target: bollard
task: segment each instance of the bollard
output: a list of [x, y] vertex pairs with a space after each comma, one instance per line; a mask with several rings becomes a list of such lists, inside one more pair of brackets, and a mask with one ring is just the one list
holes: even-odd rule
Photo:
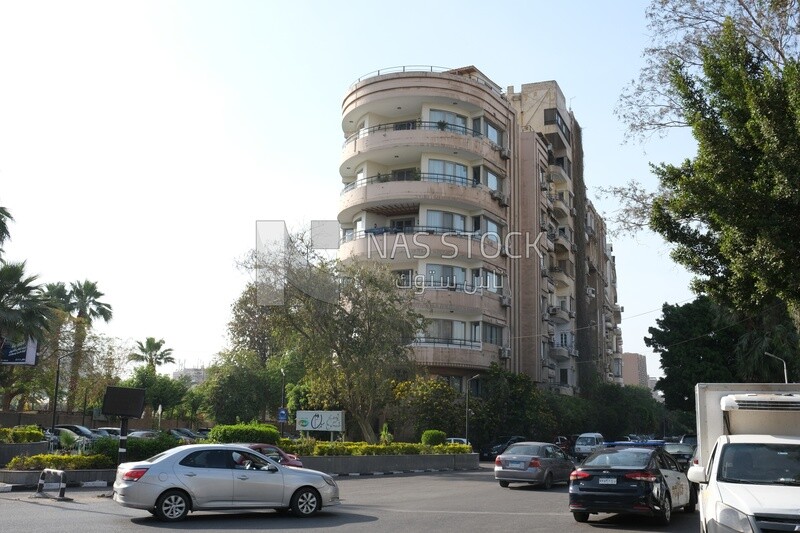
[[37, 486], [36, 493], [31, 497], [45, 497], [49, 498], [50, 496], [44, 492], [45, 481], [47, 474], [51, 474], [59, 476], [59, 496], [53, 499], [60, 501], [70, 501], [73, 499], [65, 497], [66, 482], [65, 477], [65, 473], [63, 470], [59, 470], [46, 468], [41, 473]]

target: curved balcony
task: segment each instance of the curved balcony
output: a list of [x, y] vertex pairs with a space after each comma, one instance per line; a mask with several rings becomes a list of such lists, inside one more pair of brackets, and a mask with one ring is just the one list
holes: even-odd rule
[[356, 232], [340, 243], [339, 254], [343, 258], [355, 256], [375, 260], [390, 260], [394, 261], [421, 260], [432, 258], [441, 259], [457, 259], [471, 266], [491, 266], [499, 270], [505, 270], [508, 258], [502, 246], [493, 240], [499, 236], [488, 233], [474, 232], [431, 226], [414, 226], [401, 229], [383, 227]]
[[343, 145], [340, 174], [347, 175], [354, 169], [368, 160], [389, 164], [405, 163], [410, 160], [418, 160], [422, 153], [455, 154], [467, 159], [483, 159], [491, 162], [500, 168], [505, 168], [505, 160], [510, 157], [510, 152], [494, 143], [478, 132], [459, 125], [442, 122], [429, 122], [415, 120], [401, 122], [383, 123], [363, 129], [351, 135]]
[[569, 360], [570, 354], [570, 350], [568, 346], [564, 345], [558, 345], [558, 344], [550, 347], [548, 353], [550, 357], [557, 361], [565, 361]]
[[506, 321], [506, 311], [511, 305], [511, 300], [489, 289], [465, 283], [443, 283], [436, 280], [425, 279], [423, 283], [413, 282], [408, 288], [414, 291], [416, 295], [414, 306], [417, 310], [422, 311], [427, 315], [438, 313], [446, 313], [478, 320], [485, 316], [502, 323]]
[[552, 278], [555, 282], [557, 287], [565, 287], [571, 285], [571, 278], [559, 267], [550, 267], [550, 273]]
[[340, 209], [338, 219], [341, 224], [348, 224], [359, 211], [368, 211], [390, 215], [402, 210], [406, 212], [417, 211], [422, 203], [434, 204], [469, 211], [483, 210], [496, 219], [503, 221], [506, 217], [506, 210], [503, 206], [505, 197], [498, 199], [498, 193], [482, 185], [476, 185], [473, 181], [458, 176], [430, 173], [414, 173], [411, 177], [415, 179], [387, 174], [371, 176], [345, 185], [340, 197]]
[[492, 344], [470, 341], [463, 341], [456, 339], [440, 339], [424, 338], [416, 340], [412, 346], [415, 361], [435, 372], [436, 368], [457, 368], [488, 369], [492, 363], [500, 362], [499, 347]]

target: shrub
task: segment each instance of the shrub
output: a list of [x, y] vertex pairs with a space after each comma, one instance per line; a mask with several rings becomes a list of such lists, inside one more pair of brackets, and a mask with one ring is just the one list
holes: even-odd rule
[[421, 439], [421, 443], [430, 446], [434, 446], [444, 444], [446, 440], [446, 436], [445, 432], [438, 430], [427, 430], [423, 432]]
[[208, 438], [208, 442], [225, 443], [256, 443], [277, 444], [280, 436], [278, 429], [273, 425], [269, 424], [255, 423], [248, 424], [222, 425], [215, 426], [211, 431]]
[[21, 443], [40, 442], [45, 440], [43, 431], [38, 427], [34, 425], [12, 428], [0, 428], [0, 443]]
[[51, 468], [61, 470], [104, 469], [114, 468], [116, 462], [103, 454], [87, 455], [40, 454], [31, 456], [18, 456], [13, 458], [8, 464], [6, 468], [13, 470], [42, 470], [46, 468]]
[[314, 449], [314, 455], [322, 456], [343, 455], [353, 455], [353, 450], [357, 445], [353, 446], [352, 443], [345, 443], [336, 441], [334, 442], [317, 442]]
[[315, 438], [304, 438], [296, 440], [281, 438], [278, 443], [279, 447], [288, 453], [294, 454], [300, 456], [309, 456], [314, 454], [314, 450], [317, 442]]

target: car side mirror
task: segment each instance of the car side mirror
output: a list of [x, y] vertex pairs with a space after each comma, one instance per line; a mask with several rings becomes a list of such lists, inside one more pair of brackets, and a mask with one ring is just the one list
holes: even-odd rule
[[279, 471], [278, 467], [272, 464], [269, 464], [266, 466], [266, 470], [270, 472], [277, 472]]
[[706, 472], [704, 467], [699, 465], [695, 465], [689, 467], [687, 474], [687, 478], [691, 481], [695, 483], [707, 483]]

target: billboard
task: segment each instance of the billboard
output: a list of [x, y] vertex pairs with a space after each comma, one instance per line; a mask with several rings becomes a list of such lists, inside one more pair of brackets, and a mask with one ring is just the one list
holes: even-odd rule
[[117, 416], [125, 418], [141, 418], [144, 409], [145, 395], [145, 389], [138, 388], [118, 387], [108, 386], [104, 396], [102, 408], [102, 414], [110, 416]]
[[297, 411], [295, 415], [296, 417], [296, 429], [303, 431], [330, 431], [343, 432], [345, 426], [344, 415], [344, 411]]
[[0, 337], [0, 364], [19, 365], [36, 365], [36, 357], [38, 342], [34, 339], [30, 338], [25, 342], [14, 344], [8, 339]]

